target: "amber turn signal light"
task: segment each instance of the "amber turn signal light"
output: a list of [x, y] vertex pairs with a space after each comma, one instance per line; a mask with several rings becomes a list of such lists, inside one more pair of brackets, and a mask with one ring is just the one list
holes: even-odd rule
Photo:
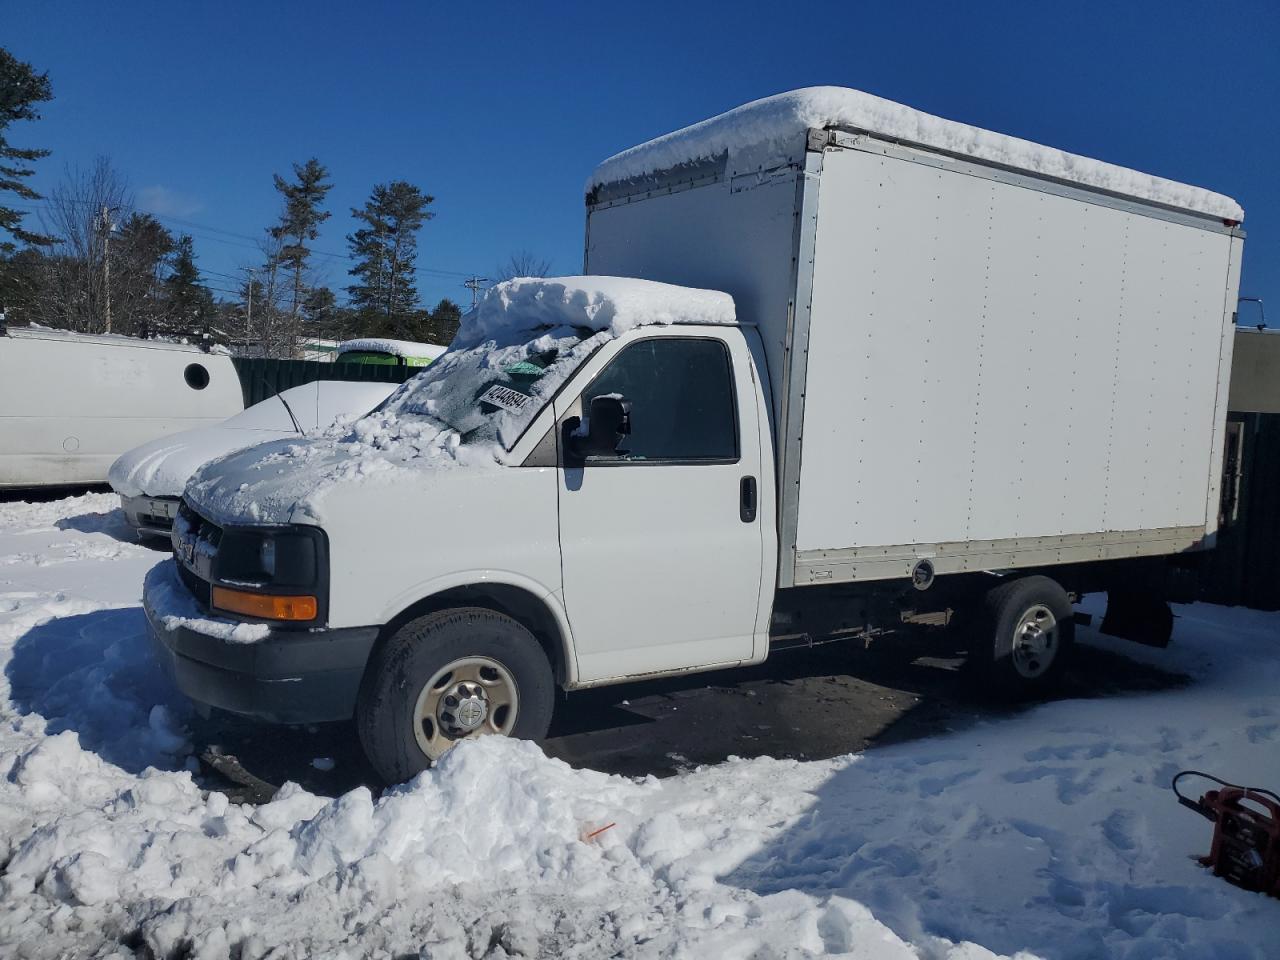
[[318, 611], [317, 599], [313, 596], [287, 596], [253, 593], [214, 586], [212, 592], [212, 605], [217, 609], [258, 618], [292, 621], [305, 621], [314, 620]]

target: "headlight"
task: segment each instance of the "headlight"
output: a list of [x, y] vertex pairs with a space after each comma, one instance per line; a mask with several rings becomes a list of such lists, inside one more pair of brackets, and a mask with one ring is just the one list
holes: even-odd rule
[[211, 599], [213, 608], [253, 618], [315, 623], [325, 615], [327, 584], [327, 543], [324, 533], [317, 528], [302, 525], [293, 527], [254, 528], [229, 526], [222, 529], [211, 571], [212, 589]]
[[213, 572], [215, 581], [228, 581], [235, 585], [247, 585], [304, 587], [314, 585], [319, 577], [320, 541], [322, 534], [314, 528], [296, 528], [261, 529], [225, 527], [217, 547], [217, 554]]

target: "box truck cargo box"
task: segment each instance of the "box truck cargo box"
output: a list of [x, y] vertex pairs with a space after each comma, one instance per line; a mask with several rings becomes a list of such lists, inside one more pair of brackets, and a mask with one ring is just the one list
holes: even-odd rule
[[1174, 553], [1213, 544], [1241, 246], [1241, 209], [1227, 197], [929, 116], [855, 91], [819, 88], [761, 101], [620, 154], [599, 167], [588, 184], [585, 271], [725, 290], [734, 297], [739, 319], [760, 329], [772, 386], [773, 439], [779, 463], [780, 585], [904, 577], [925, 558], [937, 574]]

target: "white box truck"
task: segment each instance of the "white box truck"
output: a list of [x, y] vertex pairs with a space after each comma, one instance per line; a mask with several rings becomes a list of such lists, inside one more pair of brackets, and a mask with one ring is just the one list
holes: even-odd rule
[[[196, 702], [287, 723], [355, 718], [371, 762], [390, 781], [413, 775], [460, 738], [488, 733], [541, 737], [550, 720], [555, 691], [758, 662], [784, 644], [896, 634], [916, 624], [954, 625], [1000, 687], [1037, 690], [1060, 672], [1073, 636], [1072, 594], [1094, 590], [1157, 597], [1172, 564], [1213, 543], [1241, 242], [1241, 209], [1226, 197], [934, 118], [857, 92], [820, 87], [758, 102], [626, 152], [600, 166], [587, 187], [586, 277], [511, 281], [490, 291], [448, 353], [347, 434], [265, 445], [209, 465], [191, 481], [173, 536], [177, 563], [155, 568], [143, 593], [161, 655]], [[1162, 608], [1132, 601], [1128, 620]]]

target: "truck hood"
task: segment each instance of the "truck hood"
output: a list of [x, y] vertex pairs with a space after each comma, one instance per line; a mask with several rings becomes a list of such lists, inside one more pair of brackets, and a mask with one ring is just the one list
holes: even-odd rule
[[299, 523], [322, 525], [324, 501], [339, 487], [396, 482], [409, 482], [437, 472], [496, 468], [499, 464], [488, 446], [473, 451], [459, 445], [457, 434], [439, 428], [423, 418], [400, 418], [393, 425], [384, 417], [361, 420], [353, 431], [341, 436], [330, 435], [275, 440], [229, 454], [202, 467], [186, 486], [185, 497], [199, 513], [219, 524], [234, 523], [264, 524]]

